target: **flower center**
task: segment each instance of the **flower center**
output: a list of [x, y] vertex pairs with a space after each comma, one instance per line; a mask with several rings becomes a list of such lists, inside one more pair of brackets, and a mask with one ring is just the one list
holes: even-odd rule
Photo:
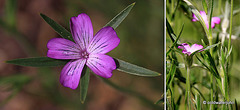
[[88, 52], [84, 51], [81, 53], [81, 58], [87, 59], [88, 57], [89, 59], [89, 55]]

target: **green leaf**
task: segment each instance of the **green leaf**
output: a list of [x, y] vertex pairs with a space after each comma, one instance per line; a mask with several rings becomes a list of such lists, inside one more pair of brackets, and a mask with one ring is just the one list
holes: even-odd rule
[[183, 95], [180, 95], [175, 105], [176, 110], [178, 110], [181, 102], [182, 96]]
[[[6, 61], [6, 63], [18, 65], [23, 66], [40, 67], [58, 66], [61, 66], [66, 64], [69, 60], [62, 60], [54, 59], [46, 57], [36, 57], [34, 58], [27, 58], [17, 59]], [[120, 71], [126, 72], [130, 74], [141, 76], [158, 76], [161, 74], [159, 73], [154, 71], [132, 64], [129, 63], [118, 59], [114, 59], [116, 63], [117, 66], [118, 64], [118, 68], [116, 68]]]
[[[211, 27], [212, 22], [211, 24], [212, 20], [213, 8], [214, 1], [212, 0], [211, 0], [210, 5], [211, 3], [210, 8], [209, 12], [210, 10], [210, 12], [208, 16], [209, 21], [208, 25], [210, 26], [208, 27]], [[212, 35], [212, 29], [213, 28], [209, 28], [209, 37], [211, 37]], [[209, 39], [210, 39], [211, 38], [209, 38]], [[210, 44], [211, 44], [211, 43], [210, 42]]]
[[[207, 65], [196, 55], [196, 57], [201, 64], [209, 71], [211, 71]], [[202, 53], [201, 56], [203, 57]]]
[[208, 10], [208, 7], [206, 1], [207, 0], [202, 0], [202, 4], [205, 12], [209, 11]]
[[53, 29], [61, 36], [66, 39], [73, 41], [73, 39], [71, 33], [59, 24], [57, 23], [53, 20], [47, 16], [41, 13], [40, 14], [40, 15]]
[[176, 42], [179, 46], [181, 44], [179, 40], [178, 41], [176, 36], [172, 28], [167, 19], [166, 18], [166, 23], [167, 31], [173, 43], [177, 40], [177, 42]]
[[172, 110], [176, 110], [177, 103], [176, 105], [175, 102], [175, 98], [173, 98], [173, 92], [170, 88], [169, 91], [169, 92], [171, 99], [171, 107], [170, 105], [171, 109]]
[[88, 88], [90, 77], [90, 70], [85, 64], [85, 66], [82, 73], [83, 74], [80, 81], [80, 97], [81, 103], [84, 103], [85, 100], [87, 95]]
[[220, 76], [218, 71], [214, 60], [211, 55], [209, 51], [206, 51], [207, 57], [208, 55], [208, 60], [211, 66], [210, 65], [210, 69], [212, 69], [211, 73], [217, 78], [220, 79]]
[[199, 89], [197, 87], [193, 86], [192, 86], [196, 91], [202, 98], [202, 99], [206, 101], [206, 99]]
[[110, 26], [114, 28], [115, 30], [121, 22], [125, 19], [135, 4], [135, 2], [133, 3], [127, 7], [114, 17], [112, 20], [107, 23], [104, 27], [106, 26]]
[[17, 59], [6, 61], [6, 63], [18, 65], [23, 66], [39, 67], [44, 67], [55, 66], [59, 66], [64, 65], [70, 60], [59, 60], [46, 57], [36, 57], [34, 58], [25, 58]]
[[236, 103], [234, 103], [235, 105], [235, 110], [238, 110], [238, 106], [236, 98], [234, 102]]
[[[211, 55], [210, 54], [209, 50], [205, 50], [207, 51], [203, 54], [201, 52], [200, 54], [203, 59], [204, 60], [200, 60], [200, 59], [198, 56], [197, 58], [204, 67], [206, 67], [207, 70], [211, 72], [211, 74], [212, 74], [217, 78], [219, 78], [216, 80], [220, 79], [220, 75], [219, 74], [215, 63]], [[207, 63], [202, 62], [204, 61], [207, 61]]]
[[201, 99], [200, 101], [200, 95], [198, 94], [195, 95], [196, 101], [196, 106], [197, 110], [202, 110], [201, 107], [201, 101], [200, 103]]
[[148, 77], [154, 76], [158, 76], [162, 74], [159, 73], [145, 68], [129, 63], [119, 59], [114, 58], [115, 61], [118, 68], [117, 69], [117, 70], [128, 73], [133, 75], [142, 76], [150, 76]]
[[[72, 39], [71, 35], [72, 37], [71, 33], [62, 26], [47, 16], [41, 13], [40, 12], [41, 17], [53, 28], [56, 32], [64, 38], [73, 41], [73, 37]], [[104, 26], [110, 26], [114, 28], [115, 30], [121, 22], [125, 19], [135, 4], [136, 3], [133, 3], [127, 7], [123, 10], [117, 15], [109, 22]]]
[[[176, 13], [179, 8], [179, 7], [181, 0], [178, 0], [177, 3], [177, 5], [176, 5], [174, 10], [172, 14], [171, 21], [174, 21]], [[173, 3], [172, 3], [173, 5], [175, 4]]]
[[172, 51], [173, 47], [176, 47], [176, 49], [179, 44], [177, 46], [177, 42], [179, 42], [179, 39], [183, 31], [184, 25], [183, 25], [179, 34], [173, 43], [169, 50], [167, 51], [166, 56], [168, 56], [168, 54]]
[[221, 43], [219, 41], [219, 43], [208, 46], [203, 50], [208, 50], [215, 47]]
[[176, 73], [176, 66], [177, 68], [176, 63], [173, 59], [171, 62], [171, 66], [169, 71], [167, 75], [166, 82], [168, 84], [167, 87], [167, 91], [169, 88], [169, 86], [171, 86]]

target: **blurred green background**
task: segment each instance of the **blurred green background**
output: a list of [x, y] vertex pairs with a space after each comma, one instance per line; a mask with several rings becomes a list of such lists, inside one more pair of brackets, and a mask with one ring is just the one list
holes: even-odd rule
[[[123, 9], [132, 3], [137, 2], [127, 17], [116, 30], [117, 34], [121, 41], [118, 47], [107, 54], [112, 56], [137, 65], [159, 72], [163, 74], [163, 56], [164, 50], [163, 21], [164, 13], [163, 9], [164, 3], [160, 0], [100, 0], [0, 0], [0, 88], [0, 109], [3, 110], [86, 110], [151, 110], [152, 108], [138, 98], [123, 92], [118, 91], [106, 84], [94, 75], [91, 75], [88, 93], [85, 103], [81, 105], [79, 89], [73, 90], [63, 87], [59, 82], [59, 77], [62, 67], [43, 68], [23, 67], [4, 63], [5, 61], [18, 58], [34, 57], [39, 56], [46, 56], [47, 50], [46, 44], [51, 38], [60, 37], [38, 14], [43, 13], [62, 25], [69, 30], [69, 17], [76, 16], [81, 13], [87, 13], [93, 22], [94, 34]], [[108, 79], [121, 87], [136, 91], [154, 103], [163, 97], [163, 76], [149, 78], [130, 75], [116, 70], [114, 70], [112, 78]], [[158, 104], [163, 107], [163, 103]]]

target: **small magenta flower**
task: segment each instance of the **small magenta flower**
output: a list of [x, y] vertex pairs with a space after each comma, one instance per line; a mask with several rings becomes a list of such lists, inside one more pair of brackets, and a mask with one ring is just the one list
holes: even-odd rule
[[93, 34], [93, 29], [91, 21], [88, 15], [87, 15], [83, 13], [76, 17], [72, 17], [70, 20], [70, 27], [72, 35], [73, 38], [75, 42], [62, 38], [54, 38], [50, 40], [49, 41], [47, 45], [48, 49], [47, 56], [54, 59], [71, 59], [64, 67], [61, 72], [60, 78], [60, 82], [63, 86], [68, 87], [72, 89], [76, 89], [78, 86], [83, 68], [85, 64], [96, 74], [102, 77], [109, 78], [112, 76], [112, 71], [117, 68], [113, 58], [105, 54], [110, 51], [116, 47], [117, 47], [120, 42], [120, 40], [117, 35], [115, 31], [112, 27], [108, 26], [103, 28], [96, 33], [94, 37]]
[[[219, 17], [212, 17], [211, 24], [211, 28], [214, 28], [215, 26], [215, 24], [220, 24], [221, 20]], [[206, 26], [207, 26], [208, 29], [209, 27], [209, 26], [206, 13], [204, 11], [200, 11], [200, 15], [201, 15], [204, 21]], [[192, 14], [193, 19], [192, 20], [193, 22], [198, 21], [199, 21], [195, 14]]]
[[[189, 57], [191, 54], [203, 48], [203, 46], [202, 45], [194, 44], [190, 47], [187, 43], [183, 43], [177, 47], [180, 49], [183, 49], [182, 53], [187, 54], [188, 54]], [[201, 51], [199, 51], [199, 52], [200, 52]]]

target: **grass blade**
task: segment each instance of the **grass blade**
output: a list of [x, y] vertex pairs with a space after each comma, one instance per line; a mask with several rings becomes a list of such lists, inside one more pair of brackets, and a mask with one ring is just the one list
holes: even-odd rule
[[[172, 42], [176, 42], [175, 41], [177, 38], [171, 26], [168, 21], [167, 19], [166, 21], [167, 31], [172, 41]], [[177, 41], [177, 44], [180, 45], [181, 44], [180, 41]]]
[[208, 10], [208, 7], [206, 1], [207, 0], [202, 0], [202, 4], [205, 12], [209, 11]]

